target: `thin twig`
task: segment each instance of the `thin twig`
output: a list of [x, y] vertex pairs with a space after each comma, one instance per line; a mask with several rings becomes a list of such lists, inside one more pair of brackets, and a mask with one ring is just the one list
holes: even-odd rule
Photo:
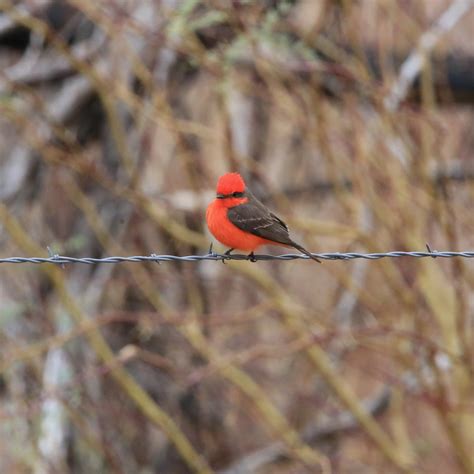
[[[288, 456], [285, 447], [281, 442], [276, 442], [243, 457], [224, 470], [218, 472], [218, 474], [241, 474], [255, 472], [264, 466], [284, 459]], [[350, 411], [344, 411], [330, 418], [332, 419], [325, 423], [317, 423], [311, 422], [303, 430], [302, 438], [309, 444], [313, 444], [331, 436], [336, 436], [353, 429], [357, 428], [358, 422]], [[369, 414], [373, 415], [377, 415], [385, 411], [389, 404], [391, 392], [388, 388], [384, 388], [374, 399], [369, 399], [363, 402], [364, 407]]]
[[392, 87], [384, 102], [386, 109], [391, 112], [395, 111], [406, 96], [409, 89], [423, 68], [425, 63], [426, 58], [445, 34], [449, 31], [474, 7], [474, 0], [457, 0], [452, 3], [429, 29], [422, 34], [415, 48], [401, 66], [399, 75]]

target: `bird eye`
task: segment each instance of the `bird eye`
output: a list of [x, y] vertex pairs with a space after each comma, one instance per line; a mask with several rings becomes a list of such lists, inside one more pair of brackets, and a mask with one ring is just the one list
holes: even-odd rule
[[233, 197], [238, 198], [243, 197], [243, 194], [245, 193], [241, 192], [234, 192], [232, 195]]

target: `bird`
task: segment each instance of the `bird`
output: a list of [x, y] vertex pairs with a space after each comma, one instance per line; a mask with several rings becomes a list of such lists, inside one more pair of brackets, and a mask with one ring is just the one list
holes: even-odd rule
[[295, 248], [315, 261], [322, 262], [302, 246], [291, 239], [288, 227], [283, 220], [278, 217], [256, 198], [247, 187], [243, 179], [239, 173], [231, 172], [223, 175], [218, 179], [215, 199], [208, 205], [206, 213], [206, 221], [210, 232], [218, 241], [230, 248], [224, 253], [229, 256], [234, 249], [251, 253], [248, 256], [251, 261], [256, 261], [254, 251], [262, 245], [277, 245]]

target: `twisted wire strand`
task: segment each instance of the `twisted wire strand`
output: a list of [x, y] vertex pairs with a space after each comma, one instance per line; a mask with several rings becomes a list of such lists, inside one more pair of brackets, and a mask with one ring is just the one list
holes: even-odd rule
[[[208, 261], [226, 261], [235, 260], [239, 261], [246, 260], [259, 261], [280, 260], [284, 261], [302, 259], [310, 260], [308, 256], [301, 254], [288, 254], [278, 255], [256, 254], [251, 257], [247, 255], [239, 254], [233, 254], [229, 255], [213, 253], [209, 253], [204, 255], [190, 255], [186, 256], [168, 255], [160, 255], [152, 254], [148, 256], [113, 256], [101, 258], [81, 257], [83, 258], [58, 255], [53, 255], [47, 258], [37, 257], [18, 257], [0, 258], [0, 263], [12, 263], [21, 264], [25, 263], [40, 264], [48, 263], [53, 264], [86, 264], [91, 265], [104, 263], [145, 262], [153, 262], [158, 263], [172, 261], [185, 262]], [[339, 253], [313, 253], [312, 255], [322, 260], [348, 260], [361, 259], [376, 260], [384, 258], [400, 258], [404, 257], [421, 258], [453, 258], [457, 257], [464, 258], [474, 258], [474, 251], [396, 251], [376, 253], [359, 253], [355, 252]]]

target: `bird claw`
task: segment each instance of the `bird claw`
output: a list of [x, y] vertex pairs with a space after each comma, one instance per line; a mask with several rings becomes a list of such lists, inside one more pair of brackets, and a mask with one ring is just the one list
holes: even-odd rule
[[247, 258], [249, 261], [254, 263], [258, 261], [257, 260], [254, 254], [254, 252], [251, 252], [247, 257]]
[[225, 260], [228, 259], [228, 260], [232, 259], [230, 257], [231, 253], [234, 249], [235, 248], [231, 248], [227, 250], [224, 254], [225, 257], [222, 258], [222, 263], [225, 264]]

